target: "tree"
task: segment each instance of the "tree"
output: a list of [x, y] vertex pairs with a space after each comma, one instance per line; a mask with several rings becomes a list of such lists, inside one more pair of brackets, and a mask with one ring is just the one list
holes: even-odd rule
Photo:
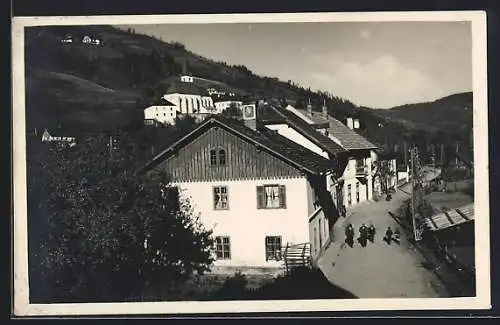
[[382, 193], [387, 194], [389, 193], [390, 181], [391, 177], [395, 176], [395, 171], [394, 171], [390, 168], [389, 163], [390, 160], [381, 159], [374, 162], [376, 166], [376, 171], [374, 177], [376, 178], [378, 177], [380, 181], [381, 189]]
[[175, 187], [169, 185], [168, 177], [162, 174], [140, 175], [134, 172], [143, 160], [135, 158], [142, 154], [132, 139], [124, 133], [115, 139], [102, 135], [82, 140], [74, 147], [40, 146], [29, 152], [28, 206], [30, 230], [31, 299], [39, 299], [47, 301], [92, 301], [100, 298], [113, 301], [152, 294], [156, 298], [160, 297], [158, 290], [167, 291], [183, 283], [194, 273], [207, 271], [212, 261], [212, 246], [211, 231], [204, 228], [187, 200], [181, 198]]

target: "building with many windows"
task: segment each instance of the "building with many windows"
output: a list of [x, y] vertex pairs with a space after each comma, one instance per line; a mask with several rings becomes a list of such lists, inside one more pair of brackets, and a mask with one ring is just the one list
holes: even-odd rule
[[255, 104], [245, 109], [243, 121], [214, 114], [195, 129], [155, 157], [143, 170], [148, 173], [166, 172], [180, 191], [181, 197], [188, 197], [195, 210], [200, 213], [200, 219], [207, 228], [212, 229], [215, 242], [214, 253], [216, 258], [215, 267], [282, 267], [284, 246], [310, 243], [311, 257], [316, 259], [329, 240], [333, 202], [327, 194], [326, 178], [328, 174], [334, 172], [337, 167], [332, 161], [323, 157], [263, 126], [256, 120]]
[[357, 118], [347, 117], [345, 124], [329, 115], [327, 107], [323, 106], [320, 112], [312, 110], [312, 105], [308, 104], [306, 109], [299, 109], [287, 104], [287, 108], [277, 107], [272, 107], [277, 114], [267, 114], [265, 122], [268, 128], [274, 129], [291, 140], [331, 160], [341, 168], [341, 173], [329, 178], [327, 184], [336, 206], [348, 208], [373, 198], [375, 170], [375, 162], [377, 158], [377, 146], [356, 132], [360, 126], [360, 122]]

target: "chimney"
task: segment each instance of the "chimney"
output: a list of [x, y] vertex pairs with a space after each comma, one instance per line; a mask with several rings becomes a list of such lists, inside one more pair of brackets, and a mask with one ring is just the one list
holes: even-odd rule
[[353, 127], [354, 129], [358, 129], [360, 128], [360, 124], [359, 119], [355, 118], [354, 120], [353, 118]]
[[349, 117], [348, 116], [346, 120], [346, 124], [350, 129], [354, 129], [353, 118]]
[[243, 121], [245, 126], [255, 131], [257, 130], [257, 109], [259, 105], [259, 102], [255, 102], [255, 103], [244, 105], [241, 107], [243, 115]]
[[308, 117], [312, 117], [312, 107], [311, 102], [309, 97], [308, 100], [307, 109], [306, 107], [307, 111], [307, 113]]
[[326, 105], [326, 100], [324, 100], [322, 108], [322, 113], [324, 118], [327, 119], [328, 119], [329, 115], [328, 111], [328, 107]]

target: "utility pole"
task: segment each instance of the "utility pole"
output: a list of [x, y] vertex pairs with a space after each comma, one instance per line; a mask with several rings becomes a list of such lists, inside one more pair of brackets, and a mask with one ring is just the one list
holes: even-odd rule
[[415, 172], [414, 155], [415, 153], [413, 148], [410, 149], [411, 179], [411, 184], [412, 182], [411, 191], [411, 211], [412, 223], [414, 238], [416, 242], [416, 233], [415, 212], [415, 181], [416, 177]]
[[404, 166], [406, 167], [408, 166], [407, 153], [408, 150], [406, 140], [405, 138], [403, 141], [403, 145], [404, 161]]
[[444, 155], [445, 153], [444, 149], [444, 145], [445, 144], [441, 143], [441, 165], [445, 164], [444, 163]]
[[417, 227], [416, 221], [417, 209], [421, 206], [422, 202], [421, 193], [422, 195], [422, 170], [419, 159], [418, 152], [418, 148], [415, 146], [413, 146], [410, 152], [411, 157], [410, 159], [412, 175], [412, 183], [411, 202], [411, 206], [412, 222], [414, 238], [415, 242], [420, 240], [420, 233]]

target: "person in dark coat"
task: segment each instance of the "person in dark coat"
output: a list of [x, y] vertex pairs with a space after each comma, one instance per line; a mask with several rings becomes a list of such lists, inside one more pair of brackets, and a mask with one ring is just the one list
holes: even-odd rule
[[386, 231], [384, 239], [387, 243], [388, 244], [390, 245], [392, 240], [393, 232], [390, 226], [389, 226]]
[[354, 229], [352, 225], [352, 224], [349, 223], [346, 228], [345, 231], [346, 238], [345, 241], [350, 247], [353, 247]]
[[362, 245], [360, 246], [365, 247], [367, 242], [367, 235], [368, 229], [364, 223], [360, 226], [359, 231], [359, 233], [360, 235], [358, 239], [358, 242]]
[[346, 216], [346, 210], [345, 205], [342, 205], [340, 208], [340, 214], [343, 215], [341, 216], [345, 218]]
[[370, 224], [368, 228], [368, 239], [373, 243], [374, 241], [376, 230], [373, 224], [374, 223], [370, 223]]

